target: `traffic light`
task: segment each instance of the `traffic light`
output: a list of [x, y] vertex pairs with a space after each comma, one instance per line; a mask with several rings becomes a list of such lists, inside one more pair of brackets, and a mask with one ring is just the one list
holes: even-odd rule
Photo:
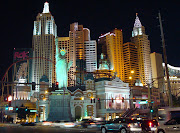
[[150, 107], [150, 113], [153, 113], [154, 111], [151, 105]]
[[100, 103], [100, 98], [98, 98], [98, 102]]
[[114, 100], [112, 97], [112, 100], [111, 98], [113, 104]]
[[26, 106], [25, 111], [28, 111], [27, 107]]
[[92, 104], [92, 97], [90, 100]]
[[9, 107], [11, 107], [11, 101], [8, 102]]
[[36, 83], [34, 82], [32, 82], [32, 90], [35, 90], [35, 87]]
[[59, 82], [56, 82], [55, 89], [58, 90], [58, 88]]
[[124, 97], [122, 97], [122, 102], [124, 102]]
[[52, 91], [55, 91], [55, 83], [52, 83]]
[[18, 106], [16, 106], [16, 111], [18, 111]]
[[93, 100], [95, 104], [95, 97]]
[[12, 96], [10, 96], [9, 95], [8, 100], [9, 107], [11, 107]]
[[133, 102], [136, 102], [136, 100], [134, 96], [133, 98]]

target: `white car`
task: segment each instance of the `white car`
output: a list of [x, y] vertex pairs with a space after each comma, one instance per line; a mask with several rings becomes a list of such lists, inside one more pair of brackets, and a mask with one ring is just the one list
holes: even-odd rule
[[157, 133], [180, 133], [180, 118], [173, 118], [163, 124], [160, 125], [157, 130]]
[[68, 121], [60, 120], [62, 121], [56, 121], [51, 124], [51, 126], [56, 127], [74, 127], [75, 125], [75, 123]]

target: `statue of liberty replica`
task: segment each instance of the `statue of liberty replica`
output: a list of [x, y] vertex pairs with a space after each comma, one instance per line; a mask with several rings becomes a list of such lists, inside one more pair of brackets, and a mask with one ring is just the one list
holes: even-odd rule
[[57, 81], [59, 84], [58, 88], [63, 88], [67, 89], [67, 82], [68, 76], [68, 72], [72, 64], [72, 62], [67, 63], [66, 56], [66, 50], [64, 49], [60, 49], [59, 51], [58, 45], [56, 42], [56, 77]]
[[64, 49], [59, 49], [58, 46], [58, 39], [56, 38], [56, 74], [56, 80], [59, 84], [58, 86], [59, 90], [57, 90], [50, 92], [53, 94], [49, 95], [50, 104], [49, 102], [49, 104], [50, 110], [48, 118], [49, 121], [67, 120], [69, 121], [72, 120], [70, 108], [70, 101], [71, 97], [69, 93], [68, 92], [67, 88], [68, 72], [72, 64], [72, 62], [67, 63], [66, 56], [66, 50]]

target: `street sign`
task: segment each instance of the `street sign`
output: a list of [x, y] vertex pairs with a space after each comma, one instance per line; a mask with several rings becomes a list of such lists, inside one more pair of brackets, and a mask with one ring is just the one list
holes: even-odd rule
[[9, 112], [11, 110], [13, 110], [13, 107], [8, 107]]
[[147, 104], [149, 102], [145, 101], [140, 101], [139, 104]]
[[30, 112], [37, 112], [37, 110], [30, 110]]

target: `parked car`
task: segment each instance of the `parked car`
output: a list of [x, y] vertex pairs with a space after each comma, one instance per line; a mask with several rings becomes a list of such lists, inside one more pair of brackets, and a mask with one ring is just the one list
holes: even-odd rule
[[159, 126], [157, 130], [157, 133], [180, 133], [180, 118], [176, 117], [178, 118], [173, 118], [166, 122], [162, 125]]
[[110, 121], [109, 121], [101, 126], [101, 132], [103, 133], [107, 133], [108, 131], [112, 132], [113, 131], [119, 131], [120, 133], [135, 132], [140, 132], [142, 131], [141, 124], [141, 123], [136, 120], [132, 120], [129, 118], [117, 118], [117, 119]]

